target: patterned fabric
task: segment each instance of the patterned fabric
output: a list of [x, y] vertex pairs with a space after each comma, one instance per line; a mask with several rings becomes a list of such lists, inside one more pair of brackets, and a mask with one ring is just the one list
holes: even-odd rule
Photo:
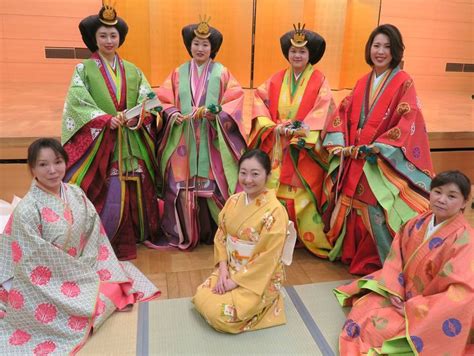
[[[292, 91], [293, 73], [291, 68], [278, 72], [270, 78], [255, 91], [249, 147], [260, 148], [269, 154], [272, 160], [272, 172], [268, 187], [276, 190], [278, 198], [284, 203], [291, 219], [295, 224], [299, 238], [311, 252], [321, 257], [326, 257], [331, 247], [324, 234], [321, 214], [325, 207], [324, 195], [322, 193], [322, 184], [327, 168], [327, 153], [321, 146], [320, 135], [327, 119], [336, 110], [329, 84], [324, 75], [312, 66], [308, 65], [296, 82], [296, 87]], [[307, 128], [307, 132], [297, 133], [290, 137], [280, 134], [276, 129], [277, 125], [287, 123], [295, 125], [301, 124], [302, 128]]]
[[[170, 245], [185, 249], [193, 248], [201, 241], [211, 243], [214, 231], [210, 226], [206, 226], [205, 222], [217, 221], [218, 214], [228, 197], [238, 189], [237, 175], [237, 163], [246, 146], [242, 120], [244, 93], [238, 82], [222, 64], [212, 61], [203, 67], [201, 73], [192, 67], [193, 61], [183, 64], [174, 71], [157, 90], [157, 94], [163, 106], [164, 129], [163, 138], [157, 154], [159, 160], [163, 191], [164, 211], [162, 226], [166, 239], [159, 241], [158, 245], [166, 246]], [[198, 111], [209, 107], [222, 108], [213, 119], [196, 117]], [[172, 115], [178, 112], [188, 117], [180, 124], [171, 119]]]
[[[288, 217], [284, 208], [277, 199], [274, 190], [269, 190], [258, 197], [247, 206], [246, 201], [246, 194], [242, 192], [231, 196], [219, 216], [219, 227], [214, 240], [214, 261], [217, 266], [220, 261], [227, 261], [231, 279], [238, 284], [237, 288], [222, 295], [211, 292], [218, 280], [218, 269], [198, 288], [193, 300], [196, 308], [211, 326], [220, 331], [231, 333], [239, 333], [243, 331], [259, 329], [284, 324], [286, 320], [283, 301], [280, 291], [284, 278], [283, 266], [281, 262], [281, 256], [286, 237], [288, 224]], [[252, 246], [245, 249], [244, 245]]]
[[116, 310], [120, 310], [136, 302], [149, 300], [159, 296], [159, 291], [131, 264], [118, 262], [94, 207], [80, 188], [64, 183], [65, 201], [42, 190], [33, 182], [30, 190], [14, 211], [0, 239], [0, 341], [0, 354], [56, 355], [74, 353], [82, 347], [92, 330], [97, 328]]
[[[324, 190], [329, 202], [328, 207], [323, 216], [328, 239], [333, 247], [329, 255], [331, 259], [341, 258], [344, 263], [350, 264], [350, 272], [356, 274], [366, 274], [380, 268], [387, 254], [394, 235], [405, 222], [428, 209], [428, 191], [433, 173], [426, 128], [420, 106], [412, 80], [408, 74], [397, 67], [389, 72], [376, 94], [370, 96], [373, 72], [366, 75], [358, 81], [352, 93], [342, 101], [335, 115], [327, 122], [323, 144], [330, 151], [338, 147], [345, 147], [351, 154], [341, 159], [338, 155], [330, 156], [330, 165], [324, 185]], [[375, 151], [366, 152], [373, 146]]]
[[68, 168], [65, 180], [79, 185], [93, 203], [100, 215], [115, 252], [120, 259], [132, 259], [136, 257], [136, 243], [157, 238], [159, 225], [156, 184], [157, 165], [155, 155], [155, 143], [161, 118], [154, 115], [146, 115], [142, 127], [135, 131], [123, 126], [113, 131], [109, 125], [110, 119], [119, 112], [131, 108], [144, 101], [149, 95], [154, 94], [143, 73], [134, 65], [117, 57], [116, 71], [120, 72], [121, 86], [118, 88], [102, 58], [95, 52], [91, 58], [76, 66], [64, 106], [62, 126], [62, 143], [69, 156]]
[[[472, 354], [473, 349], [474, 255], [474, 232], [462, 214], [457, 215], [439, 226], [427, 237], [428, 227], [433, 216], [432, 212], [427, 212], [409, 221], [395, 238], [388, 256], [381, 270], [334, 290], [342, 306], [353, 306], [340, 336], [340, 355], [367, 354], [373, 352], [381, 354], [452, 355]], [[400, 313], [391, 301], [393, 297], [400, 298], [402, 309]]]

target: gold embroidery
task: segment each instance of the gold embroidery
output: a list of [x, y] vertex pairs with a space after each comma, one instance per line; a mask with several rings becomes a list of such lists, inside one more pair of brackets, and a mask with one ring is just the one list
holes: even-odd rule
[[410, 112], [411, 109], [409, 104], [405, 102], [402, 102], [397, 106], [397, 110], [398, 114], [403, 115]]
[[342, 121], [338, 115], [334, 120], [333, 123], [333, 127], [337, 127], [341, 125], [342, 123]]
[[394, 140], [394, 141], [399, 139], [401, 135], [401, 131], [400, 128], [396, 127], [393, 127], [388, 133], [388, 135], [389, 139]]

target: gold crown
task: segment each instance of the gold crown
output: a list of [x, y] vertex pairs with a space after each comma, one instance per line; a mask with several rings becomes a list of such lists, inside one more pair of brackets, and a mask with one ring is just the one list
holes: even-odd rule
[[306, 39], [304, 28], [305, 28], [305, 24], [303, 24], [302, 28], [300, 23], [299, 22], [297, 27], [294, 23], [293, 25], [295, 32], [292, 39], [290, 40], [292, 45], [296, 47], [304, 47], [307, 43], [308, 42]]
[[112, 0], [103, 0], [102, 3], [102, 7], [99, 13], [99, 20], [103, 23], [107, 25], [113, 26], [113, 25], [117, 24], [118, 20], [117, 19], [117, 14], [115, 8], [115, 0], [112, 6], [111, 1]]
[[200, 14], [200, 22], [194, 32], [196, 36], [203, 39], [207, 39], [210, 35], [210, 28], [208, 24], [211, 18], [212, 17], [210, 17], [206, 19], [206, 14], [202, 17]]

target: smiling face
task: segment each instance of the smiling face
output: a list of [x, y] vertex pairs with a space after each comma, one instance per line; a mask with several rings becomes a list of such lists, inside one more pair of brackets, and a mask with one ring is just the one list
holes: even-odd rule
[[373, 63], [375, 72], [378, 75], [382, 73], [389, 68], [390, 64], [392, 60], [390, 40], [388, 36], [382, 33], [380, 33], [375, 36], [370, 49], [370, 58]]
[[444, 185], [433, 188], [430, 192], [430, 207], [433, 212], [435, 216], [435, 223], [438, 224], [452, 217], [458, 213], [465, 208], [467, 202], [464, 197], [456, 183], [449, 183]]
[[307, 48], [305, 47], [297, 47], [291, 46], [289, 50], [288, 57], [289, 63], [290, 63], [292, 67], [294, 72], [298, 74], [302, 72], [305, 68], [309, 61], [309, 52]]
[[58, 194], [60, 190], [61, 183], [66, 171], [66, 162], [60, 155], [55, 153], [50, 147], [40, 149], [36, 161], [35, 165], [31, 170], [33, 176], [34, 176], [41, 187], [53, 193]]
[[209, 40], [207, 39], [201, 39], [197, 37], [196, 37], [192, 40], [191, 45], [191, 53], [193, 58], [198, 65], [201, 65], [207, 62], [210, 57], [211, 51], [211, 45]]
[[239, 183], [252, 201], [254, 199], [259, 195], [266, 190], [265, 186], [268, 178], [268, 174], [266, 173], [265, 169], [255, 156], [250, 158], [246, 159], [240, 164], [239, 173]]
[[119, 31], [114, 27], [100, 26], [96, 33], [96, 41], [99, 53], [107, 58], [113, 56], [119, 46], [120, 38]]

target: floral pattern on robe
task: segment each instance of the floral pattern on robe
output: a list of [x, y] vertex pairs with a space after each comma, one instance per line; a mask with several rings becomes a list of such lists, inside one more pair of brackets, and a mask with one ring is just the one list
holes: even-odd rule
[[159, 292], [145, 276], [129, 263], [122, 263], [117, 260], [94, 207], [81, 189], [73, 185], [63, 184], [65, 201], [40, 189], [34, 181], [30, 190], [14, 211], [0, 239], [0, 324], [0, 354], [29, 354], [42, 355], [75, 353], [83, 346], [92, 330], [98, 328], [116, 310], [120, 310], [139, 301], [147, 301], [158, 296]]

